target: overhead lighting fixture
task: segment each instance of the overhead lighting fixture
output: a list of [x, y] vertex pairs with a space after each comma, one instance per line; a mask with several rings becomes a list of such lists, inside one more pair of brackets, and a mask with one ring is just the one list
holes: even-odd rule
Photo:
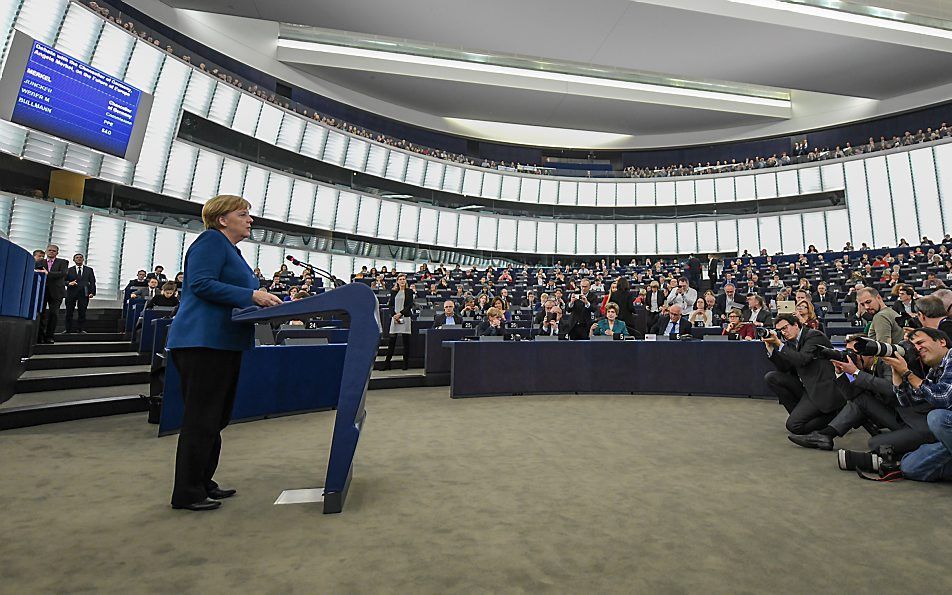
[[633, 135], [519, 124], [469, 119], [462, 118], [446, 117], [445, 121], [462, 134], [491, 138], [504, 142], [534, 146], [550, 146], [580, 148], [609, 148], [626, 146], [634, 139]]
[[943, 21], [903, 12], [836, 0], [727, 0], [732, 3], [813, 16], [883, 29], [952, 40], [952, 32], [947, 28], [948, 24]]

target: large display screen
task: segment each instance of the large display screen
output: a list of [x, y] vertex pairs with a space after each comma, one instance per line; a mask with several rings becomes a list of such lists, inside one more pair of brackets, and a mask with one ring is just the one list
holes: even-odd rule
[[141, 148], [145, 122], [151, 102], [151, 96], [124, 82], [47, 45], [28, 37], [18, 31], [0, 82], [4, 118], [21, 125], [116, 156], [136, 161]]

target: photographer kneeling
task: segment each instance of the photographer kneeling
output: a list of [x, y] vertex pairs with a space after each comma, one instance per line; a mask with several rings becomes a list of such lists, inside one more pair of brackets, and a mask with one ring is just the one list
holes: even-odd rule
[[928, 428], [938, 442], [923, 445], [903, 456], [897, 465], [889, 453], [840, 451], [839, 456], [839, 466], [843, 469], [856, 469], [886, 473], [900, 469], [905, 478], [920, 481], [937, 481], [952, 478], [952, 373], [952, 359], [949, 347], [952, 342], [946, 333], [933, 328], [920, 328], [910, 332], [909, 339], [915, 347], [922, 363], [930, 369], [924, 379], [913, 373], [904, 358], [898, 357], [883, 358], [892, 369], [892, 378], [897, 398], [902, 406], [907, 406], [917, 403], [927, 403], [934, 408], [927, 415]]
[[769, 358], [778, 369], [765, 374], [765, 381], [789, 414], [786, 424], [787, 430], [793, 434], [803, 435], [825, 427], [846, 403], [835, 384], [834, 371], [829, 359], [816, 359], [818, 349], [832, 347], [829, 339], [821, 332], [801, 326], [799, 319], [794, 314], [779, 314], [775, 321], [775, 331], [762, 331], [758, 332], [767, 349]]
[[[864, 424], [872, 435], [868, 447], [875, 451], [882, 444], [891, 444], [904, 453], [914, 449], [932, 437], [926, 427], [912, 429], [897, 411], [890, 368], [881, 357], [863, 354], [857, 346], [857, 339], [864, 340], [864, 335], [851, 335], [846, 342], [846, 353], [835, 350], [820, 350], [817, 355], [830, 360], [836, 373], [836, 383], [847, 403], [826, 427], [804, 436], [792, 435], [788, 437], [794, 443], [804, 447], [832, 451], [834, 439], [843, 436], [852, 429]], [[889, 428], [890, 432], [882, 434], [876, 428]]]

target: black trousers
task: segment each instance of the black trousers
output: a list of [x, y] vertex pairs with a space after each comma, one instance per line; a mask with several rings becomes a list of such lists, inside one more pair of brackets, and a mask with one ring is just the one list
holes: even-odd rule
[[786, 409], [789, 414], [786, 424], [786, 428], [790, 433], [799, 435], [806, 434], [823, 428], [835, 417], [837, 412], [824, 413], [806, 397], [806, 389], [798, 378], [788, 373], [776, 371], [767, 372], [765, 376], [765, 381], [770, 389], [776, 394], [781, 405]]
[[[89, 299], [86, 295], [81, 294], [76, 296], [67, 296], [65, 304], [66, 308], [65, 319], [65, 329], [67, 333], [73, 332], [75, 330], [84, 330]], [[73, 319], [74, 309], [78, 312], [78, 323], [74, 328]]]
[[171, 349], [171, 357], [180, 375], [184, 409], [183, 419], [177, 446], [172, 504], [182, 506], [202, 501], [207, 497], [207, 491], [216, 487], [213, 477], [218, 465], [221, 448], [221, 432], [230, 422], [236, 392], [242, 352], [203, 348]]
[[891, 445], [896, 454], [903, 454], [914, 451], [921, 445], [936, 442], [936, 438], [928, 429], [918, 430], [909, 426], [903, 421], [898, 412], [870, 395], [863, 395], [853, 400], [866, 417], [880, 427], [890, 430], [871, 437], [868, 443], [870, 450], [877, 450], [884, 445]]
[[43, 340], [52, 340], [58, 323], [58, 312], [63, 300], [63, 297], [51, 297], [48, 295], [44, 297], [44, 308], [40, 315], [40, 319], [38, 339]]
[[408, 369], [408, 364], [411, 351], [411, 334], [396, 333], [392, 333], [389, 338], [386, 360], [387, 363], [391, 362], [393, 356], [395, 352], [397, 338], [400, 337], [403, 348], [403, 365], [404, 369]]

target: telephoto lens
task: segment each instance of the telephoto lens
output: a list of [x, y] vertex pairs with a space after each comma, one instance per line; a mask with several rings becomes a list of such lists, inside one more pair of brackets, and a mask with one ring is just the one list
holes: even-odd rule
[[901, 345], [878, 342], [868, 338], [861, 337], [856, 339], [856, 352], [862, 355], [885, 357], [905, 357], [906, 349]]
[[758, 327], [755, 329], [756, 337], [759, 339], [763, 339], [767, 337], [771, 334], [770, 330], [764, 327]]

